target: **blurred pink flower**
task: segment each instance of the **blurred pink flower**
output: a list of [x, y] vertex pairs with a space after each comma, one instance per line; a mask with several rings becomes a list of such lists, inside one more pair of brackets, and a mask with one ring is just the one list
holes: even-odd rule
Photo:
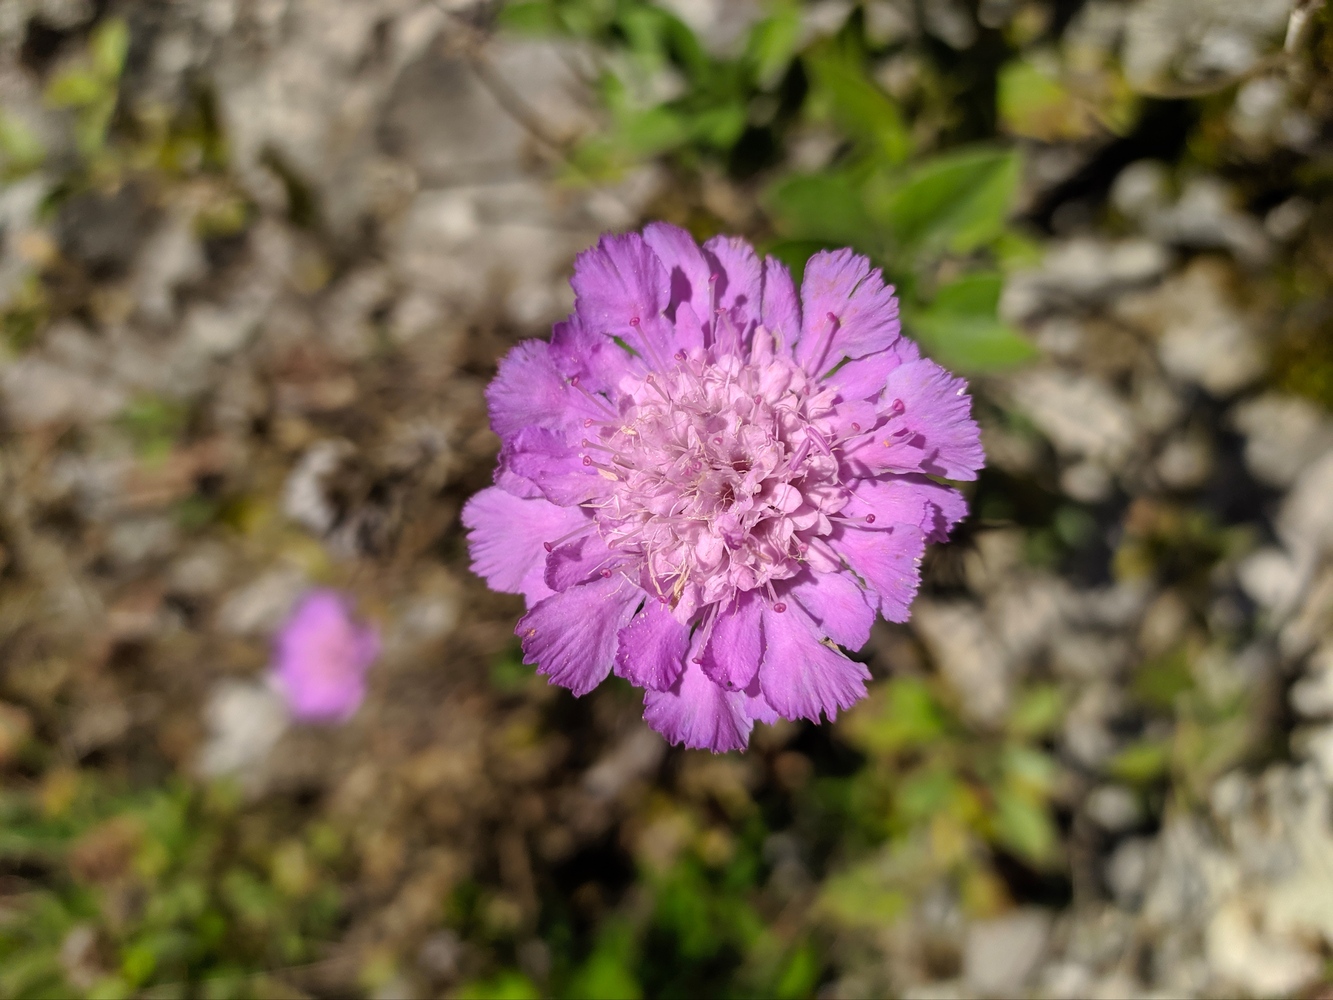
[[292, 713], [299, 720], [341, 722], [355, 714], [365, 696], [365, 674], [380, 652], [380, 638], [374, 627], [358, 625], [353, 619], [347, 598], [330, 588], [307, 592], [280, 629], [275, 644], [275, 661], [272, 668], [273, 678]]

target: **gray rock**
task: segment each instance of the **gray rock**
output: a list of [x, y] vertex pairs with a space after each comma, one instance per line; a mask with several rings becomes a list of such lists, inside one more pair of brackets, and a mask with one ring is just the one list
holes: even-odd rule
[[969, 989], [984, 996], [1008, 997], [1021, 993], [1038, 967], [1046, 951], [1051, 927], [1051, 916], [1046, 910], [1026, 909], [995, 919], [973, 923], [968, 929], [963, 956], [963, 978]]
[[1135, 910], [1141, 903], [1155, 860], [1155, 842], [1149, 838], [1131, 838], [1118, 845], [1106, 862], [1105, 873], [1106, 883], [1118, 905], [1127, 910]]
[[1145, 227], [1150, 235], [1165, 242], [1187, 248], [1228, 250], [1243, 264], [1253, 267], [1264, 264], [1272, 254], [1269, 240], [1262, 224], [1256, 218], [1236, 209], [1234, 192], [1216, 177], [1205, 176], [1192, 179], [1187, 183], [1178, 201], [1168, 209], [1152, 213], [1146, 218]]
[[106, 548], [107, 554], [122, 567], [135, 567], [150, 560], [162, 558], [170, 555], [178, 544], [178, 532], [176, 524], [172, 518], [163, 516], [144, 516], [120, 520], [114, 523], [107, 537]]
[[38, 356], [24, 356], [0, 367], [0, 393], [3, 397], [5, 413], [12, 424], [23, 431], [63, 425], [89, 425], [112, 418], [129, 404], [129, 396], [120, 387], [108, 384], [91, 373], [80, 372]]
[[1289, 608], [1299, 595], [1305, 576], [1300, 565], [1287, 553], [1275, 547], [1265, 547], [1250, 554], [1237, 565], [1237, 579], [1245, 593], [1262, 607], [1272, 610]]
[[1321, 958], [1295, 940], [1262, 932], [1257, 914], [1241, 900], [1233, 900], [1216, 912], [1208, 924], [1204, 950], [1213, 974], [1223, 982], [1254, 996], [1289, 996], [1311, 985], [1318, 979], [1322, 966]]
[[1158, 243], [1140, 238], [1114, 242], [1080, 238], [1053, 245], [1039, 270], [1015, 274], [1006, 284], [1000, 303], [1000, 313], [1008, 322], [1025, 326], [1044, 314], [1083, 303], [1097, 302], [1116, 292], [1150, 283], [1163, 276], [1170, 263], [1170, 254]]
[[1304, 675], [1291, 689], [1289, 699], [1294, 711], [1307, 718], [1317, 718], [1333, 716], [1333, 644], [1326, 643], [1317, 649], [1309, 658]]
[[140, 315], [151, 324], [166, 325], [173, 320], [176, 310], [175, 292], [179, 286], [203, 277], [207, 269], [207, 263], [191, 219], [184, 212], [168, 216], [148, 237], [138, 255], [133, 282], [135, 301]]
[[1119, 300], [1114, 307], [1118, 317], [1159, 336], [1158, 352], [1164, 368], [1172, 377], [1201, 386], [1215, 396], [1227, 397], [1262, 377], [1267, 363], [1262, 344], [1254, 332], [1252, 320], [1235, 304], [1230, 288], [1234, 275], [1224, 263], [1210, 258], [1200, 258], [1150, 292]]
[[1114, 490], [1114, 481], [1110, 473], [1101, 465], [1093, 461], [1081, 461], [1073, 464], [1062, 470], [1059, 480], [1061, 491], [1070, 497], [1083, 503], [1095, 504], [1108, 499]]
[[215, 542], [204, 542], [181, 555], [171, 566], [167, 575], [168, 588], [173, 592], [187, 597], [198, 598], [211, 596], [219, 592], [225, 585], [231, 562], [231, 554], [228, 546]]
[[1254, 65], [1265, 51], [1277, 48], [1290, 11], [1290, 0], [1138, 0], [1131, 7], [1126, 21], [1122, 60], [1126, 76], [1134, 89], [1150, 93], [1175, 93], [1178, 89], [1210, 85], [1222, 86]]
[[1116, 469], [1127, 459], [1135, 444], [1135, 429], [1130, 407], [1107, 383], [1095, 376], [1074, 374], [1052, 369], [1037, 369], [1014, 377], [1011, 384], [1015, 401], [1050, 440], [1060, 453], [1073, 457], [1085, 457], [1099, 461], [1107, 468]]
[[1300, 397], [1275, 393], [1266, 393], [1237, 405], [1230, 414], [1231, 424], [1245, 436], [1244, 456], [1247, 468], [1256, 478], [1272, 486], [1289, 487], [1316, 458], [1333, 447], [1333, 421], [1321, 406]]
[[631, 783], [645, 779], [655, 771], [665, 755], [666, 745], [658, 735], [645, 727], [637, 727], [612, 750], [596, 762], [584, 775], [583, 786], [598, 799], [612, 801], [619, 797]]
[[1278, 534], [1288, 549], [1299, 560], [1312, 559], [1317, 553], [1327, 551], [1333, 546], [1333, 505], [1328, 501], [1333, 494], [1333, 450], [1324, 454], [1303, 471], [1292, 487], [1278, 514], [1276, 525]]
[[204, 718], [209, 734], [197, 761], [198, 772], [205, 777], [236, 775], [253, 781], [257, 766], [262, 764], [289, 726], [289, 716], [281, 697], [266, 684], [225, 679], [214, 688], [204, 709]]
[[259, 637], [273, 632], [289, 613], [306, 584], [306, 575], [294, 567], [284, 567], [271, 570], [245, 586], [230, 594], [218, 611], [217, 622], [222, 631], [243, 637]]
[[1138, 798], [1130, 789], [1120, 785], [1103, 785], [1094, 789], [1088, 796], [1084, 806], [1088, 816], [1102, 828], [1113, 833], [1122, 833], [1138, 825], [1143, 820], [1143, 810]]
[[1163, 485], [1174, 490], [1194, 490], [1204, 485], [1213, 471], [1213, 454], [1207, 440], [1199, 435], [1188, 434], [1169, 438], [1155, 460], [1154, 468]]
[[282, 493], [282, 510], [284, 515], [318, 536], [326, 535], [334, 528], [343, 512], [332, 491], [337, 479], [347, 463], [355, 454], [355, 449], [349, 442], [339, 439], [331, 439], [317, 442], [309, 447], [288, 476]]
[[1170, 202], [1170, 175], [1168, 167], [1164, 163], [1154, 160], [1139, 160], [1126, 167], [1117, 175], [1110, 192], [1110, 203], [1123, 214], [1143, 224], [1167, 208]]
[[918, 601], [914, 608], [912, 622], [941, 671], [961, 700], [965, 715], [978, 724], [994, 727], [1003, 721], [1010, 699], [1009, 665], [1003, 650], [986, 626], [980, 610], [972, 604]]

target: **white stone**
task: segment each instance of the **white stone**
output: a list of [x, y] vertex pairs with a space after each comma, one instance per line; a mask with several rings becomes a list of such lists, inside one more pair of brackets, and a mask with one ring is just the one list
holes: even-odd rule
[[1206, 933], [1205, 950], [1210, 965], [1217, 976], [1255, 996], [1288, 996], [1317, 980], [1322, 964], [1319, 958], [1293, 941], [1265, 935], [1256, 925], [1256, 916], [1239, 900], [1227, 903], [1211, 918]]
[[1333, 446], [1333, 421], [1323, 408], [1304, 398], [1276, 393], [1266, 393], [1236, 406], [1230, 415], [1231, 422], [1245, 437], [1244, 456], [1247, 468], [1258, 479], [1272, 486], [1289, 487], [1313, 460]]
[[1297, 560], [1310, 559], [1333, 546], [1333, 473], [1333, 449], [1323, 455], [1301, 473], [1279, 511], [1276, 525], [1279, 536]]
[[1094, 459], [1113, 469], [1119, 467], [1129, 455], [1135, 443], [1134, 425], [1129, 404], [1105, 382], [1093, 375], [1079, 375], [1051, 369], [1038, 369], [1015, 377], [1012, 382], [1015, 401], [1062, 454]]
[[987, 626], [981, 609], [970, 603], [950, 603], [919, 600], [913, 610], [912, 622], [944, 676], [961, 700], [964, 712], [974, 722], [985, 725], [999, 725], [1003, 720], [1010, 701], [1009, 667], [1004, 652]]
[[963, 957], [963, 980], [971, 990], [985, 996], [1013, 996], [1021, 993], [1045, 955], [1051, 926], [1051, 916], [1046, 910], [1024, 909], [996, 919], [973, 923], [968, 929]]
[[1287, 608], [1299, 595], [1303, 580], [1301, 568], [1293, 558], [1282, 550], [1275, 547], [1265, 547], [1250, 554], [1241, 561], [1237, 568], [1238, 581], [1243, 591], [1259, 605], [1270, 610]]
[[241, 774], [261, 765], [289, 726], [289, 716], [280, 696], [264, 683], [224, 680], [214, 688], [204, 709], [204, 716], [209, 735], [197, 762], [198, 772], [207, 777]]
[[218, 611], [218, 626], [222, 631], [245, 637], [259, 637], [273, 632], [288, 615], [306, 584], [305, 574], [293, 567], [284, 567], [271, 570], [249, 584], [231, 593]]

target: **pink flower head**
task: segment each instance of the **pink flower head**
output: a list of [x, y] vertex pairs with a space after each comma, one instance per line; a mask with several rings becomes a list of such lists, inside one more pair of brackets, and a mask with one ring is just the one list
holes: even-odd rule
[[375, 628], [359, 626], [352, 618], [349, 605], [338, 591], [318, 588], [305, 595], [283, 625], [276, 639], [273, 678], [294, 716], [307, 721], [343, 722], [355, 713], [365, 696], [365, 673], [380, 652], [380, 640]]
[[645, 689], [645, 719], [672, 742], [719, 751], [744, 748], [755, 720], [831, 718], [864, 696], [868, 672], [836, 647], [862, 648], [877, 612], [893, 622], [907, 620], [926, 542], [943, 540], [967, 509], [962, 495], [932, 478], [974, 479], [984, 460], [964, 383], [928, 359], [900, 333], [897, 300], [867, 259], [844, 249], [810, 258], [799, 298], [787, 268], [736, 238], [716, 237], [700, 248], [682, 229], [656, 222], [640, 233], [604, 237], [575, 264], [576, 312], [555, 328], [551, 342], [525, 341], [509, 352], [487, 392], [491, 421], [503, 444], [495, 485], [474, 496], [463, 511], [475, 569], [495, 590], [524, 594], [529, 610], [517, 625], [527, 663], [582, 696], [613, 672]]

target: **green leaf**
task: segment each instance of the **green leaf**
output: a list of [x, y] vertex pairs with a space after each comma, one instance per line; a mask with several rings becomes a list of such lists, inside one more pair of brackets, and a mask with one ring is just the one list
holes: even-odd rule
[[769, 90], [778, 84], [787, 71], [795, 55], [801, 36], [801, 17], [799, 8], [794, 4], [783, 4], [771, 15], [755, 24], [747, 41], [746, 58], [752, 65], [756, 80], [762, 89]]
[[933, 302], [923, 310], [913, 310], [908, 315], [909, 326], [929, 355], [947, 367], [966, 374], [981, 374], [1009, 369], [1030, 361], [1038, 355], [1036, 348], [1020, 334], [999, 319], [996, 312], [1004, 280], [996, 273], [978, 273], [965, 276], [939, 290]]
[[848, 926], [879, 928], [892, 923], [906, 911], [910, 902], [905, 892], [897, 887], [884, 884], [885, 880], [875, 864], [871, 862], [834, 875], [825, 881], [819, 900], [819, 907], [835, 919]]
[[823, 970], [823, 964], [816, 949], [809, 944], [805, 944], [795, 950], [786, 963], [775, 985], [774, 994], [780, 1000], [797, 1000], [813, 995]]
[[591, 955], [574, 976], [568, 991], [571, 995], [592, 1000], [636, 1000], [644, 995], [633, 970], [635, 943], [629, 928], [623, 924], [611, 923], [603, 930]]
[[90, 54], [94, 71], [109, 83], [119, 79], [123, 71], [130, 44], [130, 36], [128, 26], [122, 18], [108, 18], [99, 26], [90, 39]]
[[48, 104], [57, 107], [76, 108], [91, 105], [99, 101], [110, 87], [102, 77], [86, 67], [72, 67], [57, 74], [46, 87], [44, 96]]
[[1030, 738], [1043, 736], [1053, 731], [1060, 721], [1064, 708], [1064, 698], [1059, 688], [1050, 684], [1042, 684], [1025, 691], [1009, 714], [1008, 723], [1009, 730], [1016, 735]]
[[505, 971], [488, 980], [471, 982], [462, 986], [456, 995], [461, 1000], [540, 1000], [541, 994], [535, 985], [526, 976], [516, 971]]
[[1155, 741], [1143, 741], [1131, 745], [1118, 753], [1108, 762], [1107, 769], [1109, 774], [1119, 780], [1136, 785], [1148, 784], [1164, 776], [1170, 763], [1170, 750], [1166, 744]]
[[1136, 695], [1154, 708], [1169, 709], [1174, 706], [1179, 695], [1193, 688], [1195, 684], [1188, 647], [1182, 644], [1167, 653], [1143, 663], [1136, 672], [1131, 688]]
[[1045, 797], [1050, 791], [1056, 779], [1058, 768], [1055, 762], [1048, 754], [1029, 746], [1011, 745], [1004, 748], [1001, 756], [1006, 781], [1012, 789], [1036, 797]]
[[629, 112], [621, 115], [617, 137], [622, 146], [632, 154], [642, 157], [650, 157], [684, 145], [691, 133], [691, 124], [682, 114], [668, 107], [655, 107], [636, 112]]
[[786, 177], [770, 188], [763, 199], [779, 230], [793, 238], [865, 248], [873, 241], [873, 229], [869, 224], [861, 196], [845, 174], [821, 173]]
[[960, 781], [951, 771], [943, 768], [933, 768], [912, 774], [902, 782], [895, 797], [896, 810], [906, 822], [913, 823], [925, 820], [945, 810], [946, 805], [956, 798], [960, 790]]
[[543, 35], [553, 33], [559, 29], [561, 23], [554, 6], [549, 0], [529, 0], [529, 2], [510, 3], [503, 7], [497, 16], [497, 24], [502, 29], [524, 34]]
[[895, 102], [867, 77], [860, 61], [832, 46], [825, 46], [807, 55], [805, 61], [816, 90], [816, 104], [823, 106], [836, 124], [887, 164], [900, 164], [909, 157], [912, 146], [908, 128]]
[[1049, 860], [1054, 853], [1058, 837], [1053, 823], [1046, 808], [1025, 795], [1006, 788], [997, 792], [994, 831], [996, 839], [1000, 844], [1031, 861], [1040, 863]]
[[18, 172], [25, 172], [39, 166], [45, 157], [45, 150], [36, 133], [24, 122], [0, 110], [0, 156], [6, 169]]
[[983, 148], [964, 150], [933, 158], [912, 169], [902, 180], [890, 178], [877, 195], [871, 197], [869, 206], [880, 221], [889, 227], [898, 243], [906, 249], [930, 252], [969, 253], [998, 239], [1004, 232], [1021, 168], [1016, 152]]
[[842, 728], [850, 742], [867, 753], [887, 755], [908, 747], [927, 746], [945, 734], [945, 718], [929, 688], [922, 681], [911, 678], [898, 678], [882, 686], [866, 702], [852, 710]]

